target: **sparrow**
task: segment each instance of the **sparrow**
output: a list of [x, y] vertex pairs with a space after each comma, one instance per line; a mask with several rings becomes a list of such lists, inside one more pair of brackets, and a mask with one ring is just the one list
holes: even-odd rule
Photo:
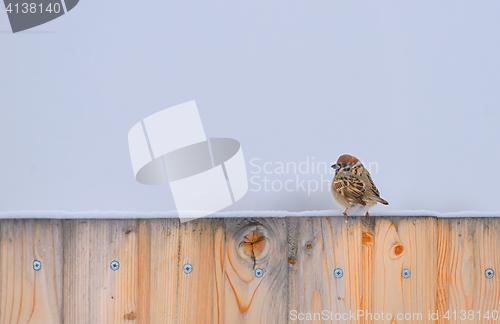
[[[331, 190], [333, 197], [336, 203], [345, 209], [342, 215], [348, 217], [347, 212], [349, 208], [356, 206], [366, 206], [367, 210], [373, 207], [378, 203], [388, 205], [388, 202], [380, 197], [379, 191], [376, 187], [368, 171], [358, 159], [350, 155], [345, 154], [339, 157], [336, 164], [331, 166], [335, 171], [335, 175], [332, 181]], [[368, 210], [365, 216], [369, 216]]]

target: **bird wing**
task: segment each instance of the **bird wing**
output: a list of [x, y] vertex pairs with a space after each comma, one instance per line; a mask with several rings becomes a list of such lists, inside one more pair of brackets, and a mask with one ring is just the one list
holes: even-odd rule
[[351, 175], [347, 174], [342, 175], [338, 174], [333, 181], [333, 185], [336, 191], [348, 199], [353, 201], [364, 206], [366, 204], [361, 198], [365, 192], [365, 186], [361, 180]]
[[370, 188], [376, 196], [380, 197], [380, 195], [379, 191], [375, 185], [371, 177], [369, 172], [360, 164], [361, 165], [356, 166], [350, 170], [351, 173], [355, 175], [362, 176], [360, 177], [366, 176], [366, 177], [370, 184], [371, 188]]
[[371, 186], [371, 190], [376, 194], [376, 196], [380, 197], [380, 193], [378, 189], [376, 187], [369, 173], [367, 172], [366, 171], [366, 175], [369, 181]]

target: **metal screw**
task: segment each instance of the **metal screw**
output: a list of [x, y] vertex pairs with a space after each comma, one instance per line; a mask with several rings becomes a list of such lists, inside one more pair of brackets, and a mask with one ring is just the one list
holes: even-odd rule
[[262, 269], [258, 268], [260, 269], [256, 269], [255, 271], [255, 275], [257, 278], [261, 278], [262, 277], [264, 273]]
[[112, 261], [110, 264], [110, 266], [111, 270], [115, 271], [119, 269], [120, 265], [119, 262], [115, 261]]
[[34, 261], [33, 264], [33, 268], [35, 271], [39, 271], [41, 269], [42, 265], [40, 261]]
[[409, 278], [411, 274], [409, 269], [403, 269], [402, 272], [402, 276], [404, 279], [408, 279]]
[[338, 268], [334, 270], [334, 274], [335, 278], [339, 279], [343, 277], [343, 270], [339, 268]]
[[486, 278], [491, 279], [494, 275], [494, 270], [489, 268], [485, 271], [485, 274]]
[[193, 268], [190, 264], [185, 264], [183, 267], [183, 269], [184, 273], [188, 274], [192, 272]]

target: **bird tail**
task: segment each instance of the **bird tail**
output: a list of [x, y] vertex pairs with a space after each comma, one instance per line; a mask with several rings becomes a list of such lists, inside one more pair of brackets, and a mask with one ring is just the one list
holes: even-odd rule
[[385, 200], [379, 197], [377, 197], [377, 201], [382, 204], [385, 205], [389, 205], [389, 203]]

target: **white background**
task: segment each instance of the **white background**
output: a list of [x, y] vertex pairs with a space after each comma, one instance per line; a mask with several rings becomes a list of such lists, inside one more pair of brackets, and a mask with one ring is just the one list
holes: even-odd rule
[[[372, 177], [390, 206], [380, 206], [375, 210], [428, 209], [443, 212], [467, 210], [499, 211], [499, 197], [500, 83], [500, 2], [494, 1], [271, 1], [110, 1], [82, 0], [72, 11], [58, 19], [22, 33], [11, 34], [6, 12], [0, 11], [0, 211], [31, 210], [107, 210], [162, 211], [175, 209], [169, 187], [139, 185], [134, 179], [128, 151], [127, 133], [134, 124], [157, 111], [195, 99], [208, 137], [228, 137], [240, 140], [249, 171], [256, 170], [248, 164], [252, 158], [260, 158], [262, 162], [303, 162], [308, 157], [331, 163], [341, 154], [349, 152], [365, 162], [376, 162], [380, 168]], [[329, 192], [249, 192], [229, 210], [285, 209], [293, 211], [336, 208]], [[295, 174], [267, 176], [282, 181], [296, 178]], [[317, 179], [318, 175], [300, 175], [301, 179]]]

